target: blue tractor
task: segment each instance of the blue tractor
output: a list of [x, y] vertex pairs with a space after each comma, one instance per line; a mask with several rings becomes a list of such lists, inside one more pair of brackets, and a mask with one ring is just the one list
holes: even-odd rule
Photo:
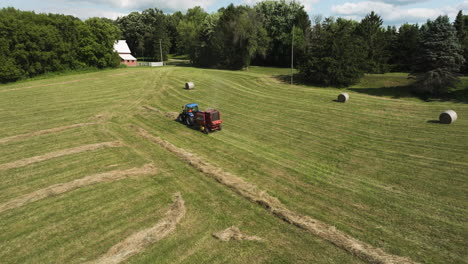
[[198, 104], [194, 103], [190, 103], [192, 104], [187, 104], [181, 108], [183, 109], [183, 110], [181, 114], [180, 113], [176, 120], [187, 125], [188, 126], [193, 126], [195, 122], [195, 116], [197, 112], [199, 112]]

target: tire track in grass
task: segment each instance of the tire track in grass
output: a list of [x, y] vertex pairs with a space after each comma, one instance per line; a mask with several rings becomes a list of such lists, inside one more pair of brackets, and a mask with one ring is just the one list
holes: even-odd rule
[[147, 247], [156, 242], [164, 238], [174, 231], [177, 225], [185, 215], [186, 212], [185, 203], [180, 193], [175, 193], [174, 202], [164, 218], [158, 222], [153, 227], [145, 229], [131, 235], [124, 240], [115, 245], [108, 250], [108, 252], [96, 260], [87, 262], [89, 264], [104, 264], [119, 263], [125, 261], [130, 257], [142, 251]]
[[57, 184], [52, 185], [43, 189], [38, 190], [31, 193], [20, 196], [0, 205], [0, 213], [12, 209], [24, 206], [24, 205], [52, 196], [54, 196], [77, 189], [82, 187], [99, 183], [112, 182], [134, 176], [147, 174], [156, 173], [157, 171], [152, 164], [147, 164], [140, 168], [134, 168], [126, 170], [118, 170], [87, 176], [83, 178], [74, 180], [70, 182]]
[[290, 210], [277, 199], [271, 196], [266, 192], [261, 190], [256, 186], [247, 182], [242, 179], [219, 168], [203, 160], [195, 155], [175, 146], [168, 142], [152, 135], [147, 131], [142, 128], [136, 128], [138, 134], [143, 137], [161, 146], [203, 173], [211, 177], [220, 183], [230, 188], [237, 193], [247, 199], [264, 207], [274, 215], [286, 222], [294, 225], [324, 239], [369, 263], [416, 263], [408, 258], [389, 254], [382, 250], [360, 241], [335, 228], [327, 224], [307, 216], [305, 216]]
[[42, 135], [55, 133], [70, 129], [81, 127], [88, 126], [96, 124], [97, 123], [79, 123], [77, 124], [76, 124], [65, 126], [42, 130], [34, 132], [17, 135], [3, 138], [0, 138], [0, 144], [6, 143], [8, 142], [17, 141], [26, 138], [38, 136]]
[[35, 163], [63, 156], [75, 154], [83, 152], [95, 150], [106, 147], [121, 147], [122, 143], [118, 141], [114, 141], [110, 142], [106, 142], [94, 144], [85, 145], [73, 148], [66, 149], [48, 153], [43, 155], [27, 158], [11, 162], [10, 163], [0, 164], [0, 170], [5, 170], [22, 167]]

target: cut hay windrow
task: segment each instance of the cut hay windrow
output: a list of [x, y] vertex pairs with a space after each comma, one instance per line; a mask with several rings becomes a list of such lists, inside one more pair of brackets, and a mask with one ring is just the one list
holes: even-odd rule
[[22, 167], [35, 163], [63, 156], [75, 154], [83, 152], [90, 151], [106, 147], [118, 147], [122, 146], [121, 142], [117, 141], [108, 142], [86, 145], [57, 151], [45, 154], [45, 155], [36, 156], [19, 160], [4, 164], [0, 164], [0, 170], [5, 170]]
[[160, 111], [160, 110], [150, 106], [143, 106], [141, 107], [147, 110], [153, 111], [158, 113], [162, 113], [162, 111]]
[[16, 91], [26, 89], [34, 88], [47, 87], [51, 86], [68, 84], [75, 83], [88, 80], [98, 80], [98, 78], [86, 78], [82, 79], [78, 79], [70, 81], [55, 83], [46, 84], [42, 85], [30, 86], [15, 88], [14, 89], [2, 90], [0, 92], [5, 92]]
[[263, 241], [263, 239], [259, 237], [255, 236], [250, 236], [245, 234], [241, 232], [239, 228], [235, 226], [232, 226], [224, 230], [213, 234], [213, 238], [214, 237], [222, 241], [241, 240], [259, 241]]
[[164, 112], [160, 110], [150, 106], [142, 106], [142, 108], [161, 114], [162, 114], [166, 117], [170, 119], [175, 120], [179, 115], [179, 113], [177, 112]]
[[253, 184], [246, 182], [241, 178], [225, 171], [205, 161], [199, 157], [176, 146], [158, 137], [153, 136], [147, 131], [141, 128], [137, 128], [138, 134], [151, 141], [158, 144], [195, 168], [236, 192], [247, 199], [264, 207], [274, 215], [285, 221], [322, 238], [360, 258], [370, 263], [417, 263], [408, 258], [390, 254], [380, 249], [358, 240], [332, 226], [307, 216], [305, 216], [290, 210], [277, 199], [273, 197]]
[[0, 138], [0, 144], [20, 140], [26, 138], [32, 137], [49, 134], [56, 133], [66, 130], [81, 127], [88, 126], [96, 124], [97, 123], [79, 123], [77, 124], [76, 124], [65, 126], [42, 130], [34, 132], [17, 135], [3, 138]]
[[118, 170], [92, 175], [79, 179], [74, 180], [70, 182], [63, 183], [52, 185], [46, 188], [29, 193], [13, 199], [3, 204], [0, 204], [0, 213], [12, 209], [17, 208], [36, 201], [49, 197], [61, 194], [83, 187], [99, 183], [111, 182], [135, 176], [156, 173], [157, 171], [152, 164], [147, 164], [140, 168], [134, 168], [126, 170]]
[[102, 256], [98, 259], [87, 263], [102, 264], [121, 263], [130, 257], [142, 251], [147, 247], [156, 242], [164, 238], [176, 229], [177, 224], [179, 223], [184, 216], [186, 212], [185, 204], [180, 193], [176, 193], [174, 202], [170, 209], [166, 214], [166, 216], [152, 227], [147, 229], [145, 229], [133, 234], [109, 249], [107, 253]]

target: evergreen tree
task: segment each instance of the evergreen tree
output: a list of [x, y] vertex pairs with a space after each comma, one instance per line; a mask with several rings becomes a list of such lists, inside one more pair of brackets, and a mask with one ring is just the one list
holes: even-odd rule
[[450, 87], [454, 87], [459, 80], [457, 76], [464, 61], [462, 54], [462, 50], [458, 40], [455, 28], [449, 21], [448, 16], [439, 16], [436, 20], [427, 22], [421, 29], [421, 34], [420, 51], [417, 58], [417, 63], [412, 74], [416, 77], [415, 91], [421, 93], [435, 95], [440, 95], [448, 92]]
[[391, 60], [393, 71], [411, 72], [418, 53], [421, 35], [418, 25], [403, 24], [400, 27], [396, 36], [396, 40], [392, 43], [390, 51], [392, 55]]
[[460, 10], [458, 14], [454, 23], [455, 28], [457, 31], [457, 36], [463, 50], [463, 56], [465, 60], [465, 62], [461, 69], [461, 73], [466, 74], [468, 74], [468, 17], [467, 15], [463, 15], [462, 11]]
[[[327, 18], [319, 27], [315, 26], [312, 35], [314, 39], [308, 54], [307, 60], [300, 65], [299, 70], [304, 79], [312, 83], [328, 86], [337, 86], [341, 87], [355, 84], [364, 74], [363, 70], [365, 53], [364, 53], [360, 37], [356, 32], [358, 26], [357, 22], [340, 18], [335, 21], [331, 18]], [[315, 31], [319, 28], [319, 32]]]
[[365, 45], [364, 44], [366, 62], [365, 67], [365, 71], [368, 73], [384, 73], [389, 71], [389, 67], [387, 63], [389, 56], [387, 49], [387, 43], [385, 37], [385, 33], [382, 27], [383, 21], [374, 11], [367, 15], [360, 23], [358, 29], [358, 33], [361, 37]]

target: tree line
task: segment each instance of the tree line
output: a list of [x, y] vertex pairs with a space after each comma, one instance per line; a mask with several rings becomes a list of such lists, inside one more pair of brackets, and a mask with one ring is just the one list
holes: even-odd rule
[[[167, 14], [156, 8], [151, 8], [112, 20], [100, 18], [93, 18], [83, 21], [71, 16], [25, 12], [10, 8], [0, 10], [0, 56], [3, 62], [0, 66], [0, 82], [12, 81], [46, 72], [85, 67], [117, 67], [119, 60], [111, 48], [116, 39], [126, 39], [134, 56], [158, 61], [167, 59], [168, 54], [186, 55], [195, 66], [214, 68], [240, 69], [253, 65], [285, 67], [291, 65], [292, 45], [294, 41], [294, 65], [303, 79], [314, 84], [329, 86], [348, 86], [354, 84], [366, 73], [409, 72], [416, 80], [422, 93], [441, 94], [456, 83], [458, 74], [468, 74], [468, 17], [460, 11], [454, 24], [445, 15], [424, 24], [404, 24], [397, 28], [393, 26], [384, 27], [380, 16], [373, 11], [360, 21], [329, 17], [325, 18], [317, 16], [311, 20], [301, 4], [295, 1], [275, 1], [265, 0], [252, 7], [232, 4], [213, 13], [208, 13], [200, 7], [189, 8], [185, 14], [178, 12]], [[160, 45], [164, 51], [161, 59]]]
[[314, 84], [329, 86], [348, 86], [356, 83], [366, 73], [407, 72], [416, 80], [417, 92], [438, 95], [445, 93], [457, 83], [459, 74], [468, 74], [468, 17], [460, 11], [454, 23], [450, 22], [447, 16], [441, 16], [422, 25], [414, 24], [404, 24], [398, 27], [392, 26], [383, 27], [384, 22], [378, 14], [372, 12], [360, 21], [329, 17], [314, 17], [312, 23], [303, 6], [295, 1], [267, 1], [258, 2], [254, 7], [232, 4], [211, 14], [198, 7], [190, 9], [184, 14], [177, 12], [173, 14], [166, 14], [156, 9], [149, 9], [140, 13], [136, 12], [116, 20], [126, 39], [131, 39], [130, 48], [134, 51], [136, 56], [160, 59], [158, 49], [159, 39], [163, 39], [164, 54], [186, 54], [195, 66], [214, 68], [240, 69], [253, 65], [261, 65], [283, 67], [291, 65], [292, 45], [294, 41], [294, 67], [298, 68], [302, 79]]
[[8, 82], [41, 74], [51, 72], [92, 67], [102, 68], [119, 66], [120, 60], [118, 55], [113, 52], [113, 42], [121, 36], [120, 30], [111, 19], [99, 18], [93, 18], [83, 21], [75, 17], [55, 14], [37, 14], [33, 12], [20, 11], [13, 8], [0, 9], [0, 82]]

